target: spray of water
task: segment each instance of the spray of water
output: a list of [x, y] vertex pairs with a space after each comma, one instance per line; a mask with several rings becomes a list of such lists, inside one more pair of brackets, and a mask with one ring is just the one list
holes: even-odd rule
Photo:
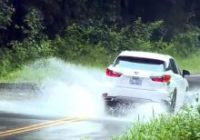
[[[107, 82], [104, 76], [104, 72], [98, 69], [85, 67], [68, 63], [65, 63], [64, 61], [54, 58], [50, 58], [52, 59], [48, 59], [37, 61], [31, 65], [25, 66], [20, 77], [18, 78], [17, 82], [24, 81], [36, 81], [40, 88], [40, 91], [35, 98], [27, 99], [29, 100], [22, 100], [10, 101], [1, 99], [0, 104], [0, 110], [3, 111], [18, 113], [34, 115], [51, 116], [86, 116], [94, 118], [95, 117], [101, 117], [105, 119], [105, 106], [102, 97], [102, 93], [106, 92], [106, 88]], [[159, 104], [153, 103], [148, 103], [137, 107], [130, 110], [126, 108], [121, 108], [128, 112], [128, 114], [126, 117], [126, 121], [141, 120], [148, 120], [157, 116], [166, 112], [165, 108]], [[108, 119], [116, 119], [116, 117], [106, 117]], [[195, 96], [190, 92], [191, 98]], [[119, 121], [125, 119], [118, 117]]]
[[104, 103], [101, 95], [104, 91], [103, 87], [105, 82], [104, 74], [100, 70], [89, 68], [84, 67], [66, 63], [58, 59], [54, 58], [50, 59], [38, 61], [31, 65], [25, 67], [18, 81], [39, 81], [38, 84], [40, 88], [40, 93], [37, 93], [37, 97], [34, 99], [30, 99], [27, 101], [8, 101], [4, 100], [0, 102], [1, 109], [5, 109], [8, 111], [18, 113], [38, 115], [55, 116], [88, 116], [93, 117], [102, 115], [104, 112]]
[[200, 89], [196, 88], [195, 88], [191, 90], [187, 93], [185, 102], [186, 104], [186, 105], [195, 107], [199, 105], [200, 101]]
[[[29, 92], [21, 94], [22, 97], [18, 98], [20, 93], [13, 93], [8, 95], [13, 96], [11, 100], [0, 98], [0, 111], [6, 111], [11, 113], [15, 113], [51, 117], [80, 117], [82, 116], [91, 118], [90, 121], [87, 121], [60, 126], [57, 128], [58, 132], [64, 131], [66, 128], [67, 132], [63, 136], [58, 133], [50, 135], [51, 139], [53, 137], [63, 139], [63, 138], [74, 139], [74, 137], [80, 138], [80, 136], [84, 136], [91, 133], [91, 137], [105, 136], [116, 135], [123, 132], [129, 124], [134, 121], [147, 121], [156, 118], [161, 114], [165, 114], [167, 113], [164, 107], [156, 103], [148, 103], [132, 107], [120, 107], [119, 110], [126, 113], [126, 116], [109, 116], [105, 114], [105, 106], [102, 97], [102, 93], [104, 93], [108, 90], [106, 88], [109, 83], [104, 76], [104, 72], [98, 69], [97, 69], [74, 65], [52, 57], [51, 59], [41, 60], [34, 63], [23, 68], [22, 73], [17, 80], [17, 82], [36, 82], [40, 90], [37, 92], [29, 93]], [[196, 93], [200, 93], [196, 88], [188, 94], [188, 103], [195, 103], [194, 100], [196, 96]], [[36, 139], [43, 138], [46, 133], [37, 133]], [[50, 131], [51, 128], [43, 130], [44, 131]], [[29, 97], [25, 94], [34, 94]], [[51, 129], [55, 131], [55, 127]], [[29, 139], [25, 137], [24, 139]]]

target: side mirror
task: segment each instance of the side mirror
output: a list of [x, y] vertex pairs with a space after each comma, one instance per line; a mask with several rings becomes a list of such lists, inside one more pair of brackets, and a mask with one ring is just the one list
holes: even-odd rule
[[187, 70], [183, 70], [182, 75], [183, 77], [191, 75], [189, 74], [191, 73]]

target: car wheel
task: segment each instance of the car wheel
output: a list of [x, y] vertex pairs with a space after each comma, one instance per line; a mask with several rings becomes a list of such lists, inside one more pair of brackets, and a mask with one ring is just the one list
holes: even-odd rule
[[177, 97], [177, 90], [175, 88], [173, 95], [172, 94], [171, 105], [170, 106], [171, 112], [174, 112], [175, 110]]

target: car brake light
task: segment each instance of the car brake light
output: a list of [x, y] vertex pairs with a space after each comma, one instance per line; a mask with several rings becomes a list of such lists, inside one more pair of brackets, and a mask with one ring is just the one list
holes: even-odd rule
[[107, 68], [106, 71], [106, 75], [110, 77], [120, 77], [121, 75], [121, 74], [113, 71]]
[[162, 75], [164, 76], [160, 76], [156, 77], [158, 76], [152, 77], [151, 76], [151, 80], [157, 82], [162, 82], [166, 83], [170, 81], [171, 77], [170, 75]]

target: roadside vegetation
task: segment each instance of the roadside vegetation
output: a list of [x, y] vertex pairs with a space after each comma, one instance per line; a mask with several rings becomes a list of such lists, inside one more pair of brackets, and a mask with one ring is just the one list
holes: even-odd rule
[[[131, 14], [126, 11], [126, 5], [120, 5], [120, 1], [101, 3], [101, 1], [95, 1], [103, 7], [91, 7], [86, 1], [70, 3], [61, 3], [67, 7], [61, 7], [57, 1], [50, 1], [42, 3], [48, 7], [54, 6], [55, 8], [49, 9], [41, 9], [39, 4], [29, 1], [25, 3], [15, 3], [12, 1], [6, 0], [0, 2], [0, 80], [12, 80], [19, 74], [22, 67], [33, 62], [37, 59], [54, 57], [62, 59], [69, 62], [102, 68], [108, 65], [118, 53], [124, 50], [134, 50], [149, 51], [173, 55], [178, 60], [181, 67], [189, 70], [195, 73], [200, 73], [200, 67], [199, 63], [200, 55], [200, 28], [196, 25], [198, 18], [196, 17], [189, 22], [184, 21], [178, 21], [177, 16], [189, 19], [189, 14], [188, 17], [180, 13], [188, 13], [178, 5], [174, 5], [175, 7], [179, 7], [180, 15], [166, 17], [160, 18], [166, 20], [150, 20], [151, 18], [147, 15], [136, 16], [131, 22], [127, 18], [131, 18], [131, 16], [125, 17], [118, 12], [120, 8], [125, 8], [123, 12], [128, 15]], [[66, 8], [70, 8], [74, 12], [74, 16], [60, 11]], [[63, 17], [58, 22], [49, 23], [51, 18], [55, 20], [57, 16]], [[135, 14], [139, 14], [140, 9], [146, 10], [138, 0], [139, 7]], [[90, 11], [81, 13], [80, 11], [90, 6]], [[79, 10], [75, 11], [69, 7], [73, 6], [81, 8]], [[191, 11], [196, 12], [195, 7], [190, 7]], [[46, 13], [47, 11], [52, 12], [57, 12], [56, 16], [52, 13]], [[104, 8], [106, 15], [100, 12]], [[172, 14], [178, 14], [173, 12], [173, 9], [171, 9]], [[65, 17], [59, 14], [66, 14]], [[91, 18], [87, 18], [90, 14]], [[149, 20], [145, 20], [148, 16]], [[183, 2], [178, 3], [183, 5]], [[56, 9], [57, 6], [57, 11], [52, 11]], [[70, 22], [65, 20], [70, 19]], [[157, 3], [161, 5], [163, 3]], [[171, 25], [173, 21], [173, 27]]]
[[66, 27], [62, 35], [56, 35], [55, 39], [50, 39], [42, 32], [44, 28], [40, 20], [38, 11], [33, 9], [25, 17], [24, 21], [27, 25], [27, 29], [23, 29], [27, 37], [20, 41], [12, 41], [7, 45], [10, 47], [4, 47], [0, 49], [0, 73], [1, 79], [10, 79], [12, 77], [16, 77], [15, 71], [19, 72], [22, 66], [42, 58], [57, 57], [69, 62], [102, 68], [109, 64], [118, 53], [124, 50], [134, 50], [149, 51], [167, 54], [169, 54], [177, 58], [181, 66], [197, 73], [200, 71], [199, 61], [200, 57], [199, 48], [200, 41], [199, 39], [200, 29], [196, 27], [189, 27], [185, 29], [185, 32], [178, 33], [168, 41], [163, 39], [162, 31], [164, 27], [163, 21], [157, 21], [150, 23], [143, 23], [140, 17], [131, 25], [123, 27], [105, 25], [100, 22], [93, 22], [83, 25], [76, 23], [74, 23]]
[[138, 122], [138, 123], [133, 124], [133, 127], [125, 134], [116, 138], [113, 138], [113, 140], [173, 140], [196, 140], [200, 139], [200, 122], [199, 124], [200, 118], [200, 112], [199, 108], [188, 108], [184, 110], [183, 110], [177, 114], [172, 116], [162, 116], [147, 123]]

